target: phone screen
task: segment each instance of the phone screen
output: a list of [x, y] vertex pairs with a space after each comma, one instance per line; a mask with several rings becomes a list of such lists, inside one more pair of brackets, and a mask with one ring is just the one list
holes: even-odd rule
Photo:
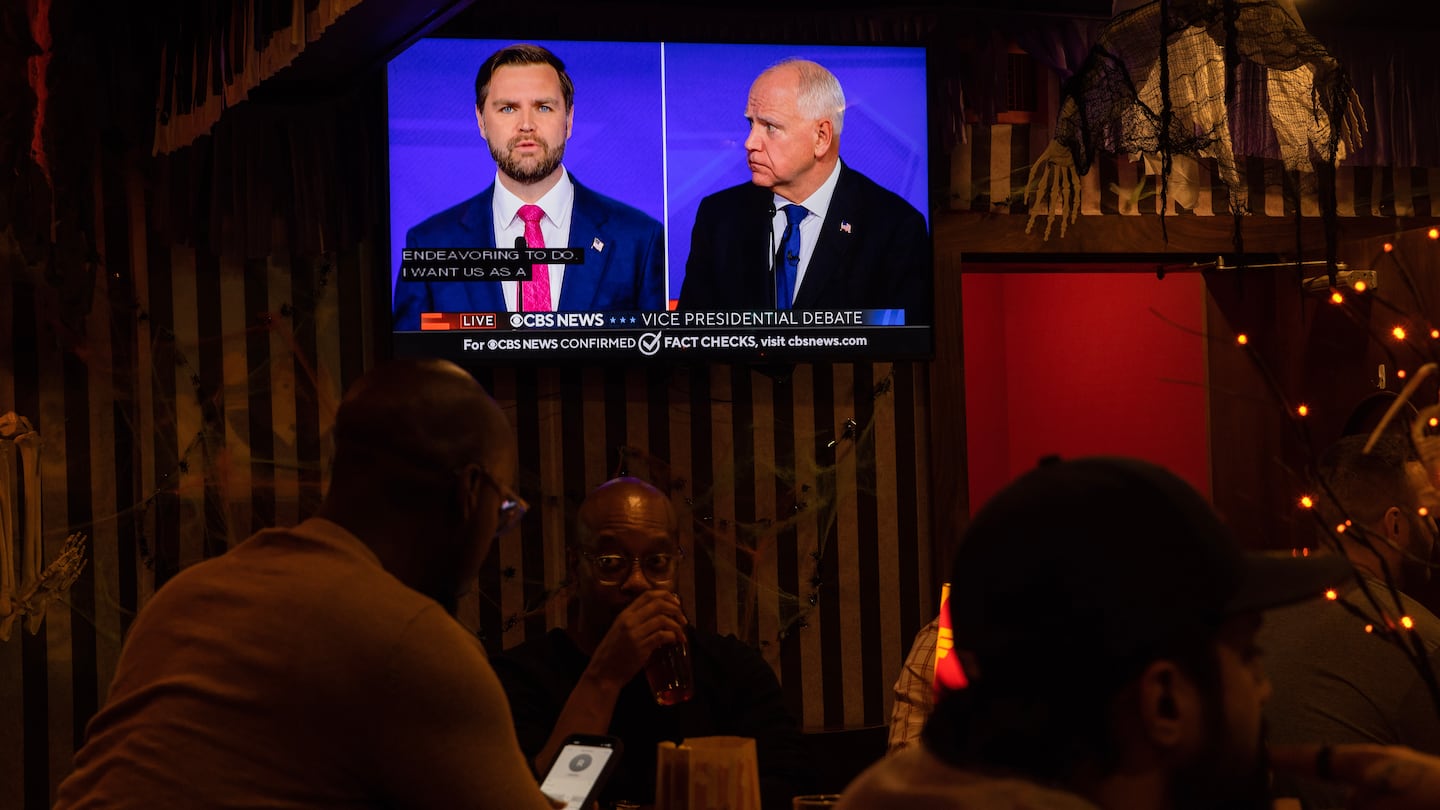
[[540, 787], [541, 791], [552, 799], [566, 802], [570, 810], [583, 810], [583, 803], [589, 798], [596, 781], [605, 770], [605, 766], [614, 752], [612, 748], [571, 743], [564, 747]]

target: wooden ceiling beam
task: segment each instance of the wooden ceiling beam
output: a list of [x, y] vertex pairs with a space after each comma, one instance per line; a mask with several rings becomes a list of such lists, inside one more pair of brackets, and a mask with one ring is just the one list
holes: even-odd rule
[[[1161, 218], [1155, 215], [1120, 215], [1082, 216], [1069, 226], [1063, 238], [1057, 221], [1048, 240], [1044, 239], [1045, 221], [1039, 218], [1030, 233], [1026, 233], [1027, 215], [947, 211], [934, 215], [935, 252], [943, 264], [962, 258], [967, 262], [1028, 260], [1035, 261], [1092, 260], [1122, 260], [1136, 256], [1149, 260], [1177, 260], [1234, 254], [1234, 221], [1231, 217], [1166, 216], [1162, 235]], [[1296, 219], [1286, 217], [1246, 216], [1241, 223], [1245, 253], [1295, 257], [1297, 241]], [[1343, 217], [1337, 222], [1340, 241], [1386, 236], [1440, 225], [1440, 217], [1415, 218]], [[1300, 240], [1306, 260], [1325, 257], [1325, 238], [1322, 220], [1307, 217], [1300, 222]]]

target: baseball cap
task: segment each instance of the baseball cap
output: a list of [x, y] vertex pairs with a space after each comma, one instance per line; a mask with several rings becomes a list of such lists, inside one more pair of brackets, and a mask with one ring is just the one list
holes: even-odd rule
[[953, 561], [949, 607], [955, 649], [972, 680], [1002, 673], [1006, 679], [1054, 681], [1057, 666], [1093, 671], [1142, 659], [1179, 633], [1217, 627], [1229, 617], [1314, 598], [1351, 576], [1351, 567], [1341, 555], [1277, 556], [1245, 552], [1203, 497], [1179, 477], [1157, 465], [1132, 458], [1090, 457], [1047, 461], [1005, 487], [981, 508], [966, 530]]

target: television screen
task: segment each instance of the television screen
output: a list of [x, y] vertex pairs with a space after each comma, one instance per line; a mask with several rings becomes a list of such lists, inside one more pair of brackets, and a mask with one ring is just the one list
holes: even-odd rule
[[[930, 357], [933, 268], [929, 218], [926, 52], [921, 47], [748, 45], [659, 42], [533, 41], [541, 49], [477, 76], [490, 56], [516, 42], [432, 37], [418, 41], [389, 62], [387, 72], [392, 310], [395, 354], [437, 356], [472, 365], [519, 359], [877, 360]], [[571, 87], [543, 60], [546, 51], [562, 62]]]

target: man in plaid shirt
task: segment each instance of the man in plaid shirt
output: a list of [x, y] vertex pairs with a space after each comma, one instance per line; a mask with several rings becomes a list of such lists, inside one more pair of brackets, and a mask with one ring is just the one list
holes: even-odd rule
[[917, 741], [934, 705], [934, 679], [939, 620], [938, 616], [917, 633], [903, 667], [894, 685], [894, 703], [890, 722], [889, 741], [887, 755], [896, 753]]

